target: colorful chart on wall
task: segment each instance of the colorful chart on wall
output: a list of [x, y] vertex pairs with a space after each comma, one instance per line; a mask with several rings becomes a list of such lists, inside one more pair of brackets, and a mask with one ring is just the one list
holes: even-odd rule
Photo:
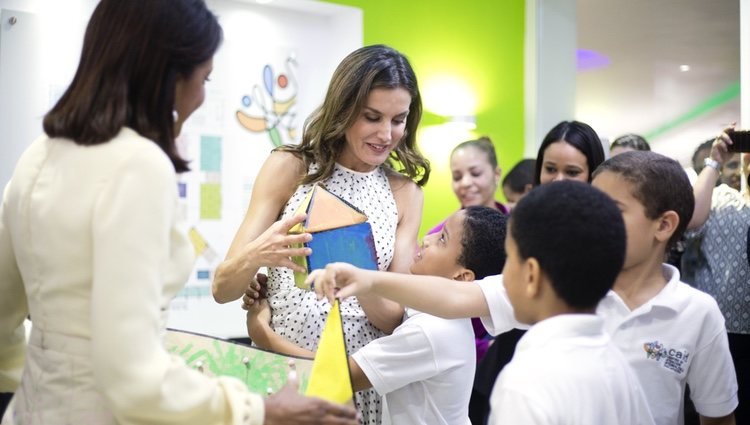
[[361, 10], [317, 1], [300, 4], [306, 10], [297, 10], [292, 5], [280, 6], [213, 0], [208, 3], [219, 18], [224, 30], [224, 41], [214, 60], [213, 71], [205, 85], [205, 102], [187, 120], [178, 139], [178, 148], [190, 161], [191, 172], [182, 174], [178, 183], [182, 215], [186, 222], [186, 229], [195, 249], [196, 261], [187, 285], [170, 304], [169, 327], [225, 338], [246, 337], [245, 316], [239, 302], [220, 305], [213, 300], [210, 287], [214, 272], [223, 259], [247, 209], [257, 173], [272, 150], [279, 145], [299, 142], [304, 119], [322, 102], [327, 85], [335, 68], [344, 56], [361, 46]]

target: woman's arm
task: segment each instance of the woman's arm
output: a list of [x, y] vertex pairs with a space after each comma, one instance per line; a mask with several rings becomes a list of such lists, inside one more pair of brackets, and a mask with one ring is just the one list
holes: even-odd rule
[[0, 295], [0, 348], [0, 393], [11, 393], [15, 391], [20, 381], [24, 363], [25, 349], [25, 329], [22, 322], [28, 313], [27, 300], [23, 283], [11, 242], [10, 230], [5, 202], [10, 185], [7, 186], [0, 210]]
[[[706, 165], [699, 175], [693, 187], [694, 191], [695, 205], [694, 213], [688, 225], [687, 229], [694, 229], [703, 225], [709, 217], [713, 190], [719, 177], [720, 171]], [[720, 134], [712, 146], [709, 158], [718, 162], [721, 167], [735, 155], [728, 151], [728, 147], [732, 142], [726, 132], [730, 127]]]
[[301, 221], [303, 217], [285, 219], [275, 223], [286, 203], [296, 189], [298, 178], [305, 173], [302, 161], [289, 152], [273, 152], [263, 165], [255, 181], [247, 213], [231, 244], [224, 261], [217, 267], [212, 284], [212, 291], [215, 300], [220, 303], [233, 301], [241, 297], [249, 283], [260, 267], [267, 266], [276, 266], [287, 267], [300, 272], [305, 272], [304, 268], [292, 262], [290, 257], [294, 256], [309, 255], [309, 248], [288, 248], [293, 244], [309, 241], [311, 237], [308, 233], [297, 235], [287, 235], [289, 228]]
[[[96, 203], [92, 223], [93, 275], [91, 301], [91, 363], [97, 385], [102, 391], [119, 423], [128, 424], [179, 423], [221, 424], [242, 422], [254, 425], [296, 423], [357, 424], [355, 409], [300, 395], [294, 379], [278, 392], [264, 400], [260, 395], [250, 393], [246, 385], [237, 379], [225, 376], [213, 378], [185, 366], [184, 361], [167, 353], [162, 342], [162, 292], [170, 251], [175, 248], [170, 229], [176, 228], [172, 221], [177, 203], [176, 182], [173, 165], [160, 151], [158, 156], [145, 154], [127, 161], [103, 190]], [[187, 244], [179, 244], [187, 251]]]
[[[399, 215], [395, 238], [394, 255], [388, 270], [403, 273], [409, 273], [410, 269], [417, 246], [417, 238], [421, 219], [423, 204], [423, 194], [420, 188], [412, 181], [397, 173], [390, 173], [389, 180]], [[373, 294], [360, 294], [357, 298], [368, 318], [375, 326], [389, 334], [401, 323], [403, 316], [403, 307], [395, 302]]]
[[95, 254], [92, 258], [91, 321], [91, 366], [97, 383], [119, 423], [168, 423], [189, 417], [191, 422], [211, 424], [231, 415], [228, 409], [239, 415], [247, 414], [251, 423], [263, 423], [263, 399], [258, 395], [250, 394], [242, 382], [224, 377], [213, 379], [186, 367], [183, 362], [167, 353], [162, 342], [162, 315], [164, 278], [176, 272], [166, 267], [190, 267], [187, 261], [169, 261], [175, 248], [188, 259], [190, 247], [181, 240], [175, 242], [173, 232], [177, 230], [173, 219], [177, 203], [176, 180], [172, 163], [155, 146], [124, 161], [109, 182], [101, 190], [92, 212], [91, 249]]

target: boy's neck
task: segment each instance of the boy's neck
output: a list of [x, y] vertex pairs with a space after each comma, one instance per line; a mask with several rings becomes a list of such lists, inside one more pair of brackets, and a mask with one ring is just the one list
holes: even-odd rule
[[596, 314], [596, 310], [594, 307], [587, 309], [581, 309], [573, 308], [559, 298], [554, 300], [548, 300], [538, 305], [538, 309], [530, 324], [534, 324], [550, 318], [561, 315], [578, 314]]
[[659, 256], [653, 255], [646, 261], [631, 267], [623, 269], [618, 276], [614, 284], [613, 289], [631, 310], [634, 310], [647, 302], [657, 295], [667, 285], [667, 280], [662, 271], [662, 262]]

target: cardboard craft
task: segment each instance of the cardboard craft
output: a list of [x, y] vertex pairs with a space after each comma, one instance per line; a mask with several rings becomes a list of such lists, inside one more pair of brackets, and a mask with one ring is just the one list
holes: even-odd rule
[[297, 209], [296, 214], [303, 212], [307, 214], [306, 220], [290, 229], [290, 233], [310, 232], [314, 239], [303, 245], [312, 249], [312, 254], [307, 257], [295, 257], [294, 261], [307, 269], [306, 273], [295, 273], [295, 283], [299, 288], [310, 289], [304, 282], [308, 273], [314, 269], [323, 268], [328, 264], [334, 262], [345, 262], [364, 269], [378, 270], [377, 256], [372, 229], [365, 214], [352, 205], [320, 186], [316, 184]]

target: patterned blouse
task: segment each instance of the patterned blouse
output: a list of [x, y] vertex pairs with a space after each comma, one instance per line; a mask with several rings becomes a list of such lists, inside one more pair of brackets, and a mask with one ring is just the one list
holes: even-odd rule
[[747, 240], [750, 223], [750, 203], [743, 198], [741, 193], [723, 184], [714, 189], [712, 196], [711, 212], [707, 221], [702, 227], [686, 234], [689, 242], [700, 242], [700, 248], [693, 269], [695, 287], [713, 296], [716, 300], [725, 318], [727, 330], [731, 333], [750, 334], [750, 263], [748, 263]]

